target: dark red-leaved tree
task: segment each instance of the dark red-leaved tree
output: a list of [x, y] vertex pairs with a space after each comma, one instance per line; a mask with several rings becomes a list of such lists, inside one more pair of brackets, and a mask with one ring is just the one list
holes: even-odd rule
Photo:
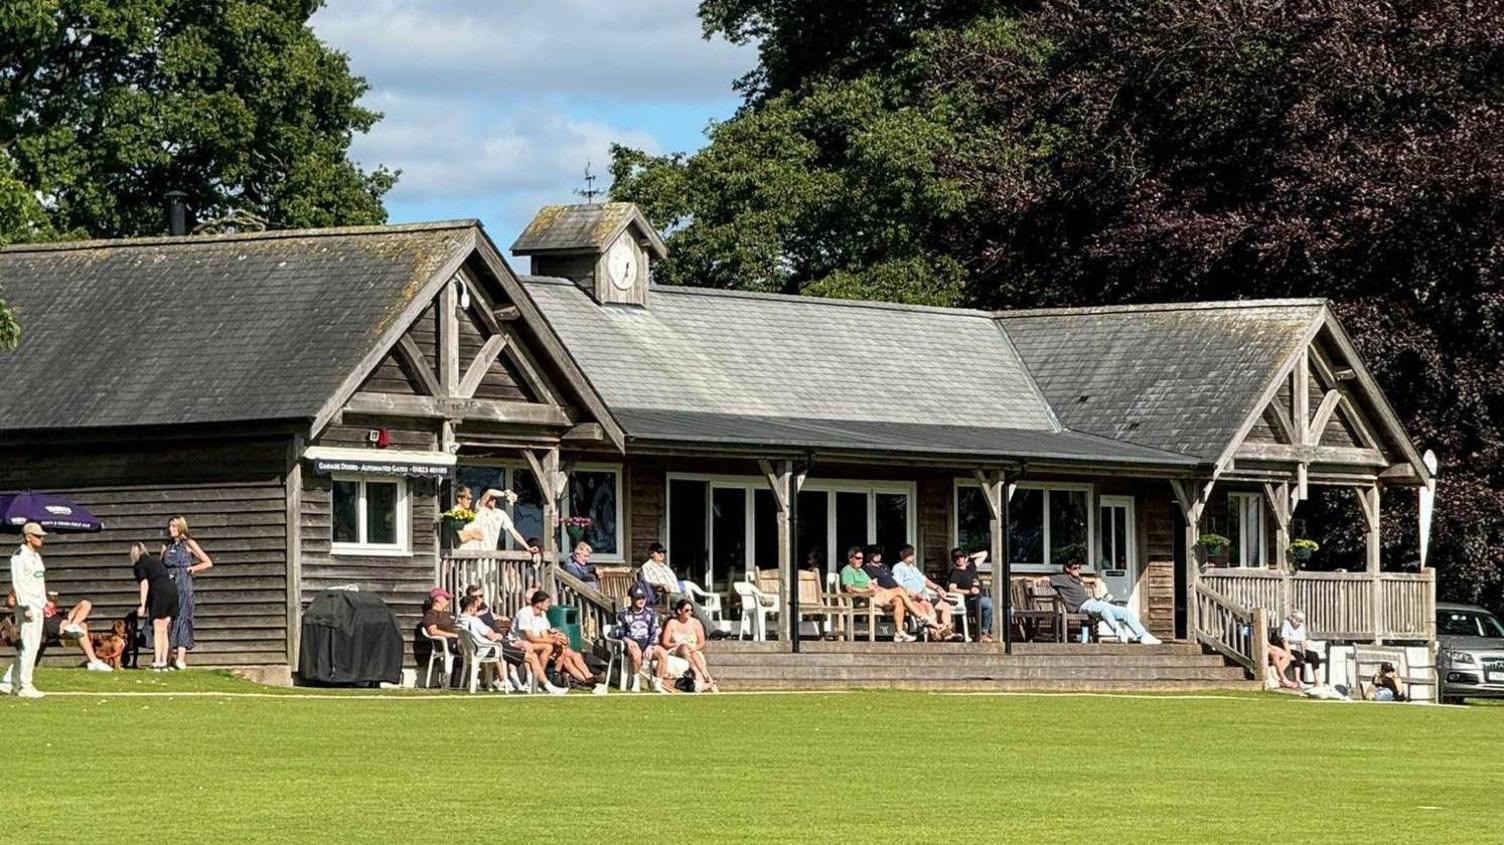
[[[958, 115], [980, 129], [943, 162], [942, 172], [975, 188], [972, 206], [946, 227], [944, 251], [968, 261], [969, 295], [977, 304], [999, 306], [1283, 296], [1329, 296], [1414, 436], [1443, 460], [1432, 552], [1447, 596], [1504, 604], [1504, 231], [1504, 8], [1490, 2], [1164, 2], [1075, 0], [1054, 3], [1008, 27], [978, 25], [941, 32], [928, 54], [927, 92], [957, 102]], [[1327, 496], [1302, 508], [1339, 556], [1362, 548], [1346, 499]], [[1412, 505], [1392, 508], [1385, 525], [1395, 555], [1415, 556]]]

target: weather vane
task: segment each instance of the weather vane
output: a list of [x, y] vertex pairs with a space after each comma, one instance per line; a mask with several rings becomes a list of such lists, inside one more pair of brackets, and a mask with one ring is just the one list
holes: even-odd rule
[[595, 181], [597, 177], [591, 172], [591, 163], [587, 158], [587, 163], [584, 170], [584, 178], [586, 185], [584, 189], [576, 189], [572, 192], [586, 199], [587, 204], [594, 204], [595, 198], [606, 192], [602, 189], [595, 188]]

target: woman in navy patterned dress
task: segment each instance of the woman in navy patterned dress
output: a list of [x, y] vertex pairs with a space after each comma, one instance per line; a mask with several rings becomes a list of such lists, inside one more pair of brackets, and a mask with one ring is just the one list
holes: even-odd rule
[[181, 516], [175, 516], [167, 523], [168, 542], [162, 546], [161, 559], [178, 591], [178, 611], [172, 620], [170, 632], [170, 645], [177, 650], [173, 669], [186, 669], [186, 652], [194, 647], [194, 612], [195, 602], [193, 576], [213, 566], [213, 561], [190, 536], [186, 520]]

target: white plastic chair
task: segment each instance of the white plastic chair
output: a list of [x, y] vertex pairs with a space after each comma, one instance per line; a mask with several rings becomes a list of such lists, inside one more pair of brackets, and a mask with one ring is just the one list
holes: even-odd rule
[[778, 602], [777, 596], [760, 590], [753, 584], [747, 581], [733, 582], [733, 589], [738, 597], [741, 608], [741, 615], [739, 624], [738, 639], [742, 639], [742, 635], [750, 632], [752, 641], [765, 641], [767, 631], [767, 618], [770, 613], [776, 617]]
[[[608, 663], [605, 676], [608, 684], [613, 666], [617, 668], [619, 673], [619, 690], [628, 691], [628, 679], [630, 674], [627, 668], [627, 647], [624, 639], [614, 636], [608, 628], [605, 638], [608, 644], [609, 654]], [[647, 671], [651, 677], [656, 675], [656, 659], [650, 659], [645, 656], [641, 670]]]
[[483, 652], [468, 632], [462, 631], [458, 639], [462, 658], [462, 673], [466, 680], [468, 692], [473, 694], [477, 691], [479, 676], [484, 665], [489, 664], [497, 667], [498, 681], [503, 673], [500, 643], [487, 642]]
[[436, 663], [440, 665], [442, 672], [443, 688], [449, 688], [453, 669], [454, 656], [448, 645], [448, 638], [431, 636], [425, 627], [422, 632], [431, 644], [431, 654], [425, 674], [425, 687], [431, 687], [433, 670]]
[[[701, 608], [716, 630], [729, 631], [729, 621], [723, 619], [722, 598], [719, 594], [709, 592], [702, 588], [697, 583], [683, 579], [680, 583], [680, 590]], [[707, 631], [707, 636], [712, 632]]]
[[960, 620], [960, 631], [965, 641], [970, 642], [969, 623], [969, 615], [965, 595], [958, 592], [946, 592], [944, 596], [945, 601], [952, 606], [952, 617], [953, 625], [958, 616]]

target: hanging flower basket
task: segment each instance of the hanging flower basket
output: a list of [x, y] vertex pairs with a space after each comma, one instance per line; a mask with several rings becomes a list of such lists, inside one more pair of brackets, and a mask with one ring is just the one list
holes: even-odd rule
[[577, 544], [583, 540], [586, 531], [593, 523], [591, 519], [587, 517], [575, 516], [561, 521], [572, 544]]
[[1220, 556], [1227, 548], [1230, 544], [1230, 539], [1222, 535], [1210, 533], [1200, 535], [1198, 542], [1210, 557]]
[[1314, 541], [1302, 538], [1294, 541], [1289, 545], [1288, 550], [1289, 555], [1295, 560], [1303, 562], [1308, 561], [1311, 557], [1313, 553], [1319, 550], [1319, 545]]

